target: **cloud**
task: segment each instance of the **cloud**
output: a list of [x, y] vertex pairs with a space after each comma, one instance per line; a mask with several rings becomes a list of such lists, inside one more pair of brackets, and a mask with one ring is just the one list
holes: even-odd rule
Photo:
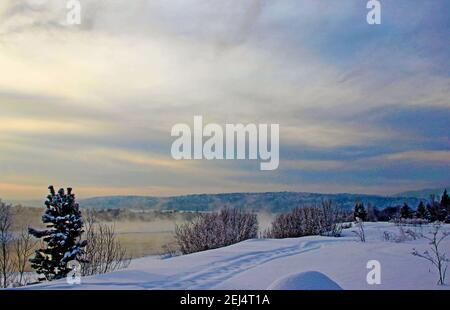
[[450, 165], [450, 151], [446, 150], [430, 151], [408, 151], [389, 154], [374, 157], [368, 159], [368, 162], [378, 162], [382, 163], [391, 162], [407, 162], [430, 163], [441, 164], [446, 165]]
[[[270, 188], [296, 188], [300, 178], [304, 187], [322, 182], [327, 189], [337, 188], [327, 182], [327, 171], [371, 171], [372, 167], [386, 166], [385, 176], [393, 173], [392, 162], [408, 165], [411, 171], [422, 171], [424, 165], [432, 164], [445, 169], [448, 161], [442, 160], [449, 143], [444, 134], [449, 127], [442, 120], [450, 107], [450, 79], [448, 75], [448, 18], [445, 14], [448, 4], [402, 1], [386, 2], [382, 26], [375, 28], [365, 24], [365, 6], [359, 1], [329, 3], [325, 1], [291, 1], [275, 2], [259, 0], [214, 2], [202, 0], [187, 1], [83, 1], [82, 26], [70, 27], [65, 24], [65, 8], [61, 1], [49, 0], [41, 3], [25, 0], [7, 0], [0, 3], [0, 110], [0, 142], [3, 173], [0, 182], [20, 184], [14, 175], [44, 180], [49, 169], [55, 171], [61, 181], [83, 185], [87, 182], [97, 188], [119, 188], [118, 179], [129, 187], [171, 189], [175, 192]], [[261, 175], [254, 164], [231, 163], [175, 162], [170, 157], [170, 128], [177, 123], [191, 123], [193, 115], [201, 114], [208, 123], [280, 123], [282, 155], [279, 172]], [[425, 178], [439, 182], [443, 179], [438, 172], [430, 171]], [[428, 112], [424, 121], [419, 118], [424, 111], [439, 111], [441, 116]], [[370, 175], [353, 175], [361, 184]], [[412, 176], [409, 184], [420, 184], [416, 176]], [[356, 182], [349, 177], [348, 186], [354, 188]], [[375, 185], [366, 184], [369, 190], [375, 190]], [[306, 169], [315, 175], [303, 174]], [[422, 111], [413, 117], [414, 111]]]

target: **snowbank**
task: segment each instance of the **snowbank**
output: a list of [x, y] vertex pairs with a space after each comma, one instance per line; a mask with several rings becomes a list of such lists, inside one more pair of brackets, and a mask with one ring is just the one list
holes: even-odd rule
[[343, 290], [338, 284], [322, 273], [315, 271], [309, 271], [295, 274], [282, 278], [276, 281], [268, 287], [268, 290]]

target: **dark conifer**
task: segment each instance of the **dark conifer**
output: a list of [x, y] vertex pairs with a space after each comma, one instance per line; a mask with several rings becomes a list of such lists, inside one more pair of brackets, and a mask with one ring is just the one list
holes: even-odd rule
[[62, 188], [56, 194], [53, 186], [49, 186], [50, 193], [47, 197], [45, 204], [47, 208], [42, 218], [43, 223], [46, 223], [47, 230], [36, 230], [29, 227], [29, 233], [37, 238], [42, 238], [46, 245], [44, 249], [35, 250], [35, 257], [30, 260], [32, 268], [40, 275], [39, 281], [64, 278], [70, 270], [67, 266], [67, 262], [74, 260], [78, 260], [83, 253], [87, 242], [80, 240], [83, 230], [83, 223], [79, 206], [76, 202], [71, 188], [67, 188], [67, 194]]

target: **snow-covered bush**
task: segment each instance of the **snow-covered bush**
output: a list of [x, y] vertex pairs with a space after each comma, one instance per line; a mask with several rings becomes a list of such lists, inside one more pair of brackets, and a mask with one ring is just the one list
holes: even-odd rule
[[230, 245], [247, 239], [256, 238], [258, 231], [258, 224], [256, 214], [237, 209], [225, 208], [218, 212], [201, 214], [189, 222], [176, 227], [175, 233], [175, 237], [181, 252], [187, 254]]
[[47, 197], [45, 204], [47, 208], [42, 218], [48, 229], [39, 231], [29, 227], [29, 233], [37, 238], [42, 238], [46, 244], [46, 248], [35, 251], [35, 257], [30, 260], [32, 268], [40, 275], [39, 280], [51, 280], [64, 278], [70, 270], [67, 265], [68, 261], [79, 260], [84, 251], [87, 242], [80, 240], [83, 229], [83, 223], [79, 206], [76, 202], [71, 188], [67, 188], [67, 194], [62, 188], [56, 194], [53, 186], [49, 186], [50, 193]]
[[265, 235], [269, 238], [288, 238], [315, 235], [340, 236], [342, 229], [342, 223], [345, 215], [341, 208], [332, 207], [331, 202], [327, 201], [323, 201], [321, 206], [314, 205], [294, 208], [290, 213], [281, 214], [276, 217], [270, 228]]

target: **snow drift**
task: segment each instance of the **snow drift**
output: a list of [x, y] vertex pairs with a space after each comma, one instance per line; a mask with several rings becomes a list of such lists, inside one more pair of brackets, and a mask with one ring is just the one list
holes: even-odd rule
[[268, 287], [268, 290], [343, 290], [338, 284], [322, 273], [315, 271], [308, 271], [287, 276], [276, 281]]

